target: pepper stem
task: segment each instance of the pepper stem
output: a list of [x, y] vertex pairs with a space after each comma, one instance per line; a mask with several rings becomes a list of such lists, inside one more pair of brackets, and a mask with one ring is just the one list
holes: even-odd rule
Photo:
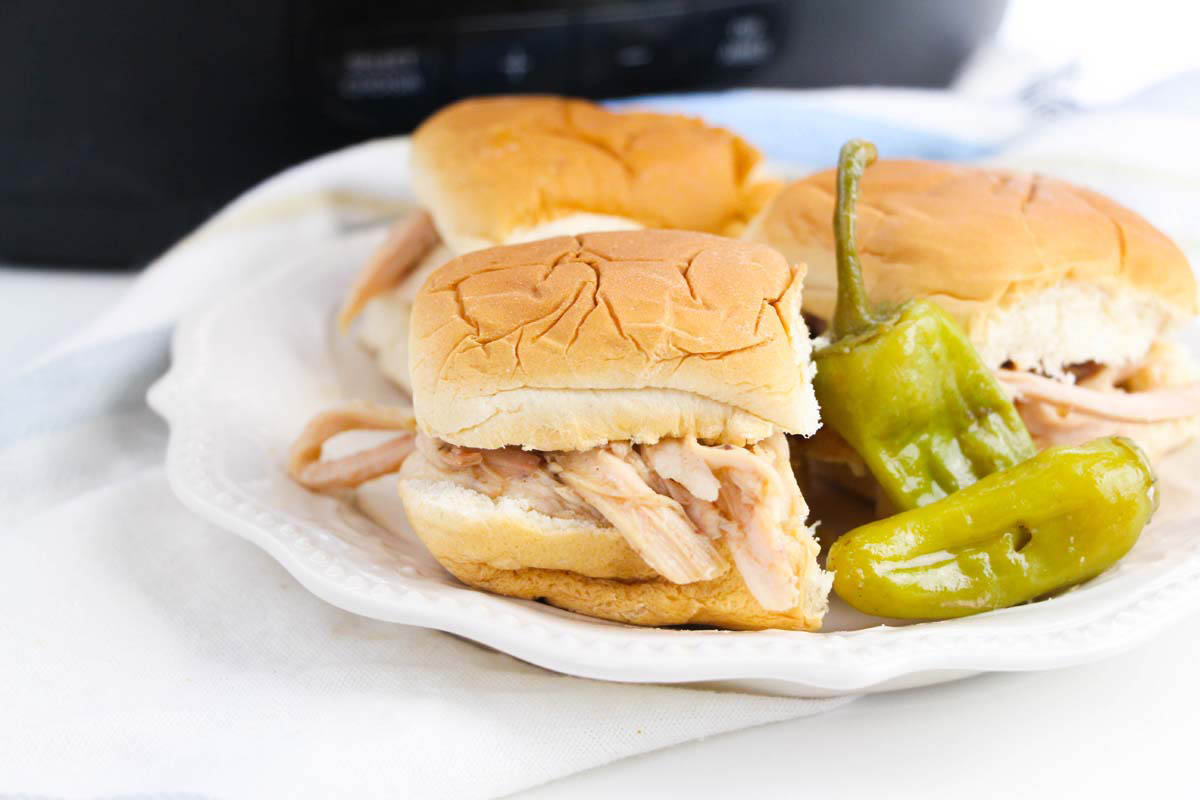
[[866, 169], [876, 160], [877, 152], [873, 143], [855, 138], [845, 143], [840, 151], [837, 174], [837, 195], [833, 221], [836, 249], [837, 271], [837, 298], [832, 330], [835, 340], [855, 334], [875, 324], [878, 320], [870, 313], [857, 249], [856, 228], [856, 208], [859, 195], [861, 178]]

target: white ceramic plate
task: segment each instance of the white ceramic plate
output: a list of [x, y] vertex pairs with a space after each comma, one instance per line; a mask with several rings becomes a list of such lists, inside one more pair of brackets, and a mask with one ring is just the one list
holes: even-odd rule
[[857, 616], [836, 602], [825, 633], [735, 632], [638, 628], [595, 620], [539, 604], [496, 596], [465, 587], [440, 568], [404, 523], [390, 478], [379, 479], [348, 502], [310, 494], [289, 481], [283, 467], [288, 445], [310, 415], [348, 398], [395, 399], [398, 395], [377, 375], [370, 359], [332, 325], [334, 311], [353, 274], [383, 234], [377, 231], [344, 238], [296, 263], [289, 263], [212, 307], [189, 316], [176, 330], [171, 371], [151, 390], [150, 402], [171, 424], [166, 470], [175, 492], [192, 510], [264, 548], [310, 590], [334, 605], [369, 617], [450, 631], [559, 672], [605, 680], [648, 682], [701, 682], [749, 690], [813, 696], [874, 691], [934, 683], [983, 671], [1044, 669], [1086, 662], [1131, 647], [1200, 605], [1200, 512], [1195, 476], [1200, 475], [1200, 448], [1184, 452], [1163, 470], [1163, 508], [1134, 550], [1115, 569], [1084, 586], [1051, 600], [955, 621], [896, 626]]

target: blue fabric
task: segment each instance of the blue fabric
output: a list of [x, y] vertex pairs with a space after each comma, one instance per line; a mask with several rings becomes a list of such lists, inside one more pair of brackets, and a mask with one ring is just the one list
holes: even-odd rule
[[650, 96], [609, 102], [615, 108], [632, 105], [702, 117], [712, 124], [734, 130], [750, 141], [771, 159], [819, 168], [834, 165], [839, 148], [846, 140], [857, 137], [871, 139], [888, 158], [916, 158], [957, 161], [975, 160], [990, 155], [1000, 148], [1001, 142], [985, 143], [968, 141], [926, 131], [898, 126], [893, 123], [868, 117], [814, 108], [813, 101], [801, 95], [759, 90], [737, 90], [728, 92]]
[[170, 332], [167, 327], [143, 332], [68, 353], [41, 366], [20, 372], [0, 382], [0, 447], [27, 436], [53, 431], [83, 420], [111, 413], [143, 407], [147, 388], [167, 369]]

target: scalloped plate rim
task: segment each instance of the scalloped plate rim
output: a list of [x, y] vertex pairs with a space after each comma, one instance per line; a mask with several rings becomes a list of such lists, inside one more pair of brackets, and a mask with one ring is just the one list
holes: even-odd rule
[[[680, 683], [716, 681], [733, 688], [756, 688], [759, 681], [773, 681], [771, 692], [812, 695], [869, 691], [939, 682], [978, 672], [1042, 670], [1089, 662], [1129, 649], [1163, 631], [1200, 605], [1200, 548], [1148, 581], [1113, 579], [1128, 584], [1129, 594], [1086, 610], [1081, 602], [1073, 619], [1034, 619], [1034, 624], [1009, 626], [1007, 616], [1048, 606], [1036, 604], [953, 621], [830, 633], [693, 631], [639, 628], [608, 623], [461, 586], [447, 586], [416, 577], [398, 581], [407, 591], [380, 593], [368, 585], [359, 591], [318, 571], [260, 518], [287, 517], [287, 510], [264, 504], [214, 471], [213, 463], [195, 451], [198, 435], [213, 437], [213, 419], [220, 419], [220, 405], [208, 402], [211, 385], [197, 389], [195, 369], [207, 346], [206, 325], [241, 301], [343, 248], [340, 240], [301, 259], [280, 266], [214, 304], [185, 315], [172, 336], [172, 367], [148, 392], [148, 402], [170, 425], [166, 470], [171, 489], [190, 510], [264, 549], [313, 594], [343, 609], [369, 617], [442, 630], [471, 639], [540, 666], [581, 677], [614, 681]], [[1051, 601], [1058, 612], [1061, 602], [1082, 592]], [[239, 499], [236, 504], [220, 500], [223, 493]], [[321, 529], [306, 532], [337, 536], [337, 532]], [[303, 530], [308, 523], [286, 522]]]

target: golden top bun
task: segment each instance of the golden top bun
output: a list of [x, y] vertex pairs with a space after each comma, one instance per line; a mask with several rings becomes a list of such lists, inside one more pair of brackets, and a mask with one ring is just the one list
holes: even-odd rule
[[[1144, 355], [1152, 340], [1177, 319], [1197, 312], [1197, 292], [1194, 274], [1179, 247], [1140, 216], [1097, 193], [1048, 177], [925, 161], [881, 160], [865, 172], [859, 206], [858, 245], [869, 295], [875, 303], [898, 303], [913, 297], [930, 297], [960, 319], [990, 362], [1013, 360], [1050, 369], [1085, 360], [1132, 361]], [[835, 194], [835, 171], [828, 170], [788, 185], [777, 197], [749, 237], [772, 245], [790, 260], [808, 264], [805, 310], [828, 320], [835, 306], [836, 268], [831, 220]]]
[[613, 112], [586, 101], [547, 96], [469, 99], [444, 108], [419, 127], [412, 138], [413, 184], [423, 205], [432, 212], [440, 233], [457, 253], [521, 239], [520, 232], [563, 217], [580, 214], [607, 218], [607, 224], [588, 226], [585, 230], [612, 229], [614, 220], [627, 223], [619, 227], [673, 228], [737, 235], [778, 188], [778, 182], [761, 180], [756, 171], [762, 157], [752, 146], [732, 133], [684, 116], [645, 112]]
[[779, 430], [810, 435], [818, 425], [808, 334], [800, 314], [803, 267], [791, 265], [777, 252], [762, 245], [692, 232], [646, 230], [586, 234], [494, 248], [464, 255], [434, 270], [416, 297], [410, 331], [409, 365], [417, 423], [427, 434], [459, 445], [488, 448], [516, 445], [539, 450], [583, 450], [611, 441], [653, 442], [660, 438], [693, 435], [706, 440], [737, 444], [757, 441]]

